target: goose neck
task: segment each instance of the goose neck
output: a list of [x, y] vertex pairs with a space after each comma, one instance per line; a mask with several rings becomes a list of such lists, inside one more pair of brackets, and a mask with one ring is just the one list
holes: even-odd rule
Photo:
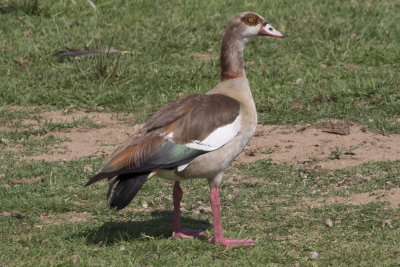
[[220, 59], [221, 73], [221, 81], [246, 76], [244, 65], [244, 60], [243, 53], [245, 42], [242, 38], [238, 38], [235, 34], [227, 31], [224, 35], [221, 47], [221, 55]]

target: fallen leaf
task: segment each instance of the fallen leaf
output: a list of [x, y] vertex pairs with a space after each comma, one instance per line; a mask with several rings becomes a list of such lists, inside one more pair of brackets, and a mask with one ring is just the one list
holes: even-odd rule
[[304, 105], [304, 101], [300, 99], [296, 99], [298, 100], [293, 101], [291, 104], [292, 107], [297, 109], [301, 109]]
[[348, 64], [346, 65], [349, 70], [352, 71], [356, 70], [360, 70], [363, 68], [359, 65], [355, 64]]
[[27, 215], [25, 215], [25, 214], [17, 210], [14, 210], [10, 212], [4, 211], [1, 213], [2, 216], [11, 217], [21, 218]]
[[319, 89], [318, 96], [313, 99], [313, 102], [319, 104], [327, 103], [330, 102], [330, 99], [323, 93], [321, 89]]
[[97, 55], [104, 54], [117, 54], [124, 55], [132, 52], [130, 51], [122, 51], [114, 49], [103, 51], [98, 49], [92, 50], [87, 49], [83, 50], [79, 49], [69, 49], [65, 51], [58, 51], [52, 55], [60, 58], [65, 57], [72, 57], [76, 59], [80, 57]]
[[331, 122], [323, 126], [322, 131], [324, 132], [341, 135], [349, 135], [350, 133], [350, 125], [346, 123], [339, 122], [335, 123], [336, 122]]
[[252, 157], [256, 155], [257, 151], [257, 149], [255, 148], [246, 148], [244, 151], [246, 156], [248, 156]]
[[343, 153], [346, 155], [357, 155], [351, 150], [347, 150]]
[[5, 50], [8, 52], [14, 51], [15, 50], [12, 46], [8, 45], [5, 45]]
[[19, 218], [21, 218], [27, 216], [23, 213], [17, 210], [14, 210], [11, 212], [12, 216]]

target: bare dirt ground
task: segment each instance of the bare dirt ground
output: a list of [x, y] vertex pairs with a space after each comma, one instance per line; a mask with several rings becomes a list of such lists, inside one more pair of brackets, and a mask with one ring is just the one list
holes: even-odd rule
[[[240, 154], [234, 163], [247, 163], [267, 159], [275, 163], [287, 162], [291, 164], [311, 164], [317, 168], [332, 169], [340, 169], [350, 166], [354, 166], [372, 161], [393, 160], [400, 159], [400, 134], [385, 135], [368, 132], [360, 125], [331, 122], [318, 127], [310, 125], [298, 125], [292, 128], [286, 128], [275, 125], [258, 125], [255, 135], [246, 148], [244, 152]], [[89, 156], [98, 156], [105, 157], [113, 151], [126, 138], [140, 129], [140, 125], [130, 126], [126, 124], [127, 120], [134, 120], [123, 115], [95, 112], [89, 113], [78, 110], [64, 114], [59, 111], [42, 112], [42, 120], [57, 122], [71, 122], [86, 117], [96, 124], [99, 128], [73, 128], [56, 132], [49, 132], [39, 138], [50, 136], [66, 139], [57, 150], [50, 149], [47, 153], [25, 158], [32, 160], [57, 161], [67, 161]], [[33, 128], [37, 128], [39, 123], [35, 120], [22, 120], [20, 125], [28, 125]], [[5, 125], [1, 128], [5, 130]]]
[[[259, 160], [269, 160], [276, 164], [286, 162], [290, 164], [301, 165], [305, 164], [317, 169], [340, 169], [350, 166], [355, 166], [372, 161], [395, 160], [400, 160], [400, 134], [385, 135], [369, 132], [359, 125], [332, 121], [319, 126], [307, 125], [298, 125], [291, 128], [275, 125], [258, 125], [255, 135], [243, 152], [235, 159], [235, 164], [253, 162]], [[43, 138], [50, 135], [65, 141], [55, 149], [51, 148], [45, 153], [24, 158], [28, 160], [61, 161], [67, 161], [90, 156], [106, 158], [122, 142], [131, 134], [135, 133], [140, 129], [140, 125], [130, 126], [134, 119], [125, 115], [95, 112], [90, 113], [80, 110], [65, 113], [58, 111], [49, 111], [41, 113], [42, 120], [60, 123], [69, 122], [87, 117], [98, 127], [92, 128], [84, 128], [80, 127], [67, 129], [62, 131], [50, 132], [36, 138]], [[314, 205], [325, 205], [335, 203], [346, 203], [354, 205], [361, 205], [376, 201], [386, 201], [393, 207], [400, 206], [400, 188], [395, 188], [388, 191], [381, 190], [350, 195], [345, 198], [338, 197], [322, 201], [313, 201]], [[28, 126], [34, 129], [39, 128], [38, 120], [26, 119], [20, 121], [20, 125]], [[22, 152], [23, 147], [7, 147], [6, 149]], [[2, 125], [1, 130], [8, 130], [7, 125]], [[43, 181], [39, 176], [38, 181]]]
[[400, 204], [400, 188], [393, 188], [389, 190], [376, 190], [371, 192], [367, 192], [351, 194], [346, 197], [333, 197], [326, 199], [322, 200], [318, 200], [312, 199], [313, 200], [306, 199], [305, 202], [312, 208], [321, 207], [319, 206], [325, 205], [336, 204], [334, 203], [340, 204], [345, 203], [353, 205], [364, 205], [373, 202], [383, 202], [381, 201], [387, 202], [389, 206], [393, 208], [397, 208]]
[[317, 128], [310, 125], [303, 125], [297, 126], [291, 129], [283, 129], [278, 126], [270, 125], [259, 125], [255, 136], [250, 142], [243, 153], [238, 157], [237, 162], [244, 163], [251, 162], [262, 159], [270, 159], [274, 162], [288, 162], [294, 164], [313, 163], [316, 168], [333, 169], [341, 169], [350, 166], [355, 166], [372, 161], [395, 160], [400, 159], [400, 135], [396, 134], [384, 136], [384, 135], [365, 131], [362, 126], [337, 122], [333, 122]]

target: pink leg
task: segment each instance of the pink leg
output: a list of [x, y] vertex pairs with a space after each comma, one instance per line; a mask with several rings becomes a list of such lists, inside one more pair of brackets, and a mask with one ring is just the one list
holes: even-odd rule
[[246, 240], [232, 239], [224, 238], [223, 236], [223, 232], [220, 215], [220, 204], [219, 189], [217, 188], [212, 188], [210, 194], [211, 208], [212, 208], [214, 227], [214, 235], [209, 241], [214, 243], [215, 244], [221, 245], [229, 247], [238, 246], [254, 246], [255, 244], [254, 240], [250, 239]]
[[181, 228], [180, 221], [180, 204], [183, 194], [183, 193], [180, 187], [179, 181], [176, 181], [174, 185], [173, 194], [174, 211], [173, 212], [173, 231], [172, 236], [177, 239], [178, 238], [191, 238], [200, 237], [204, 235], [204, 231], [202, 230], [192, 230], [184, 228]]

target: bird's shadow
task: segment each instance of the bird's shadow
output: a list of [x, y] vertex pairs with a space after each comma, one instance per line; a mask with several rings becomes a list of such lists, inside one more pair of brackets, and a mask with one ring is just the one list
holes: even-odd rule
[[[161, 238], [167, 238], [171, 237], [172, 231], [172, 211], [155, 211], [151, 213], [152, 219], [141, 221], [112, 221], [106, 222], [98, 228], [89, 230], [79, 234], [81, 236], [86, 236], [87, 243], [94, 244], [111, 245], [122, 240], [142, 239]], [[211, 224], [206, 220], [198, 220], [181, 216], [181, 221], [182, 227], [205, 230], [211, 227]]]

